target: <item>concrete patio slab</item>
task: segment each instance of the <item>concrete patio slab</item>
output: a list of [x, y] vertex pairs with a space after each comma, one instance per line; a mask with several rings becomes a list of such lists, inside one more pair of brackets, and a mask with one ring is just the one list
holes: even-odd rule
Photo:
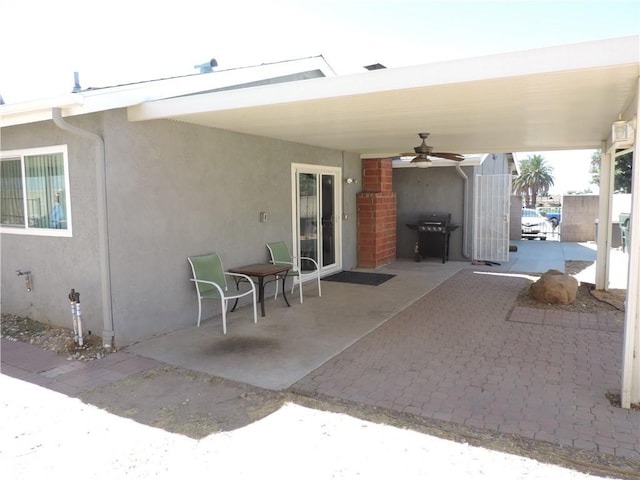
[[291, 307], [287, 307], [281, 297], [267, 299], [266, 317], [258, 317], [257, 325], [252, 322], [250, 307], [243, 307], [227, 315], [228, 333], [224, 336], [219, 318], [203, 321], [200, 327], [187, 328], [152, 338], [128, 347], [127, 351], [172, 364], [264, 388], [277, 390], [285, 389], [405, 308], [426, 293], [466, 266], [465, 262], [432, 263], [398, 262], [383, 271], [397, 276], [378, 286], [372, 286], [332, 282], [323, 282], [322, 297], [318, 297], [317, 288], [311, 284], [305, 286], [304, 303], [300, 304], [297, 295], [290, 295]]

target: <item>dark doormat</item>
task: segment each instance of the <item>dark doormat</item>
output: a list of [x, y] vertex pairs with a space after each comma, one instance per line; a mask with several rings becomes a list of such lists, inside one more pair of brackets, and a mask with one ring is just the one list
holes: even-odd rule
[[364, 272], [343, 271], [336, 274], [322, 278], [322, 280], [327, 281], [358, 284], [376, 286], [381, 284], [394, 277], [396, 275]]

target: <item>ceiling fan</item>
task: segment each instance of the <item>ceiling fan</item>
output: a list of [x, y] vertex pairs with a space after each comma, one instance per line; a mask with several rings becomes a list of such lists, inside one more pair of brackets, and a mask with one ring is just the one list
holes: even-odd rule
[[[420, 133], [418, 134], [422, 141], [421, 145], [414, 148], [415, 155], [417, 156], [410, 161], [416, 165], [416, 166], [424, 168], [428, 167], [432, 162], [431, 157], [436, 157], [456, 161], [464, 161], [464, 156], [456, 153], [440, 152], [433, 152], [433, 147], [427, 145], [426, 143], [429, 133]], [[410, 156], [414, 153], [406, 153], [402, 156]]]

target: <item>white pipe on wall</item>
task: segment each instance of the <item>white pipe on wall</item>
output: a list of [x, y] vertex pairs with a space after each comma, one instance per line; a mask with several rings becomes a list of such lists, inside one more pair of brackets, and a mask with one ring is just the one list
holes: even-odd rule
[[467, 223], [468, 219], [468, 177], [461, 168], [459, 164], [456, 164], [456, 169], [461, 177], [463, 178], [464, 185], [463, 186], [464, 189], [463, 194], [463, 219], [462, 223], [463, 233], [463, 257], [470, 259], [471, 257], [468, 250], [468, 227]]
[[107, 209], [106, 177], [105, 148], [103, 139], [99, 135], [70, 124], [63, 119], [60, 108], [52, 108], [52, 118], [55, 124], [61, 129], [92, 140], [96, 143], [96, 158], [95, 156], [98, 220], [98, 232], [100, 265], [103, 324], [102, 341], [105, 348], [112, 347], [115, 335], [111, 299], [111, 285]]

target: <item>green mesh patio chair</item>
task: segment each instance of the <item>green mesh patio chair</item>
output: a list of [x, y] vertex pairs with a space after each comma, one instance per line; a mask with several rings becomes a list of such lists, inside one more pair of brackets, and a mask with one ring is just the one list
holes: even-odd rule
[[[302, 285], [306, 280], [313, 279], [317, 279], [319, 297], [321, 294], [320, 272], [317, 261], [312, 258], [308, 257], [293, 257], [290, 252], [287, 246], [284, 242], [273, 242], [266, 244], [271, 257], [271, 263], [276, 264], [287, 264], [292, 266], [292, 269], [287, 273], [287, 277], [292, 277], [292, 286], [291, 293], [293, 293], [296, 285], [299, 285], [300, 302], [303, 303], [303, 298]], [[306, 266], [312, 265], [315, 268], [304, 270], [301, 267], [301, 263], [304, 259]], [[277, 298], [278, 290], [278, 283], [276, 282], [275, 298]]]
[[[226, 321], [226, 312], [229, 300], [234, 300], [252, 294], [254, 323], [257, 323], [256, 290], [255, 285], [251, 278], [245, 275], [225, 272], [220, 257], [215, 252], [207, 255], [188, 257], [188, 260], [191, 266], [193, 276], [190, 280], [194, 282], [196, 287], [198, 299], [198, 313], [197, 326], [199, 327], [201, 322], [202, 308], [202, 300], [219, 300], [221, 305], [223, 329], [223, 333], [227, 334]], [[238, 282], [245, 288], [241, 291], [235, 282], [233, 282], [236, 290], [229, 289], [227, 283], [227, 277], [241, 277], [242, 281]]]

